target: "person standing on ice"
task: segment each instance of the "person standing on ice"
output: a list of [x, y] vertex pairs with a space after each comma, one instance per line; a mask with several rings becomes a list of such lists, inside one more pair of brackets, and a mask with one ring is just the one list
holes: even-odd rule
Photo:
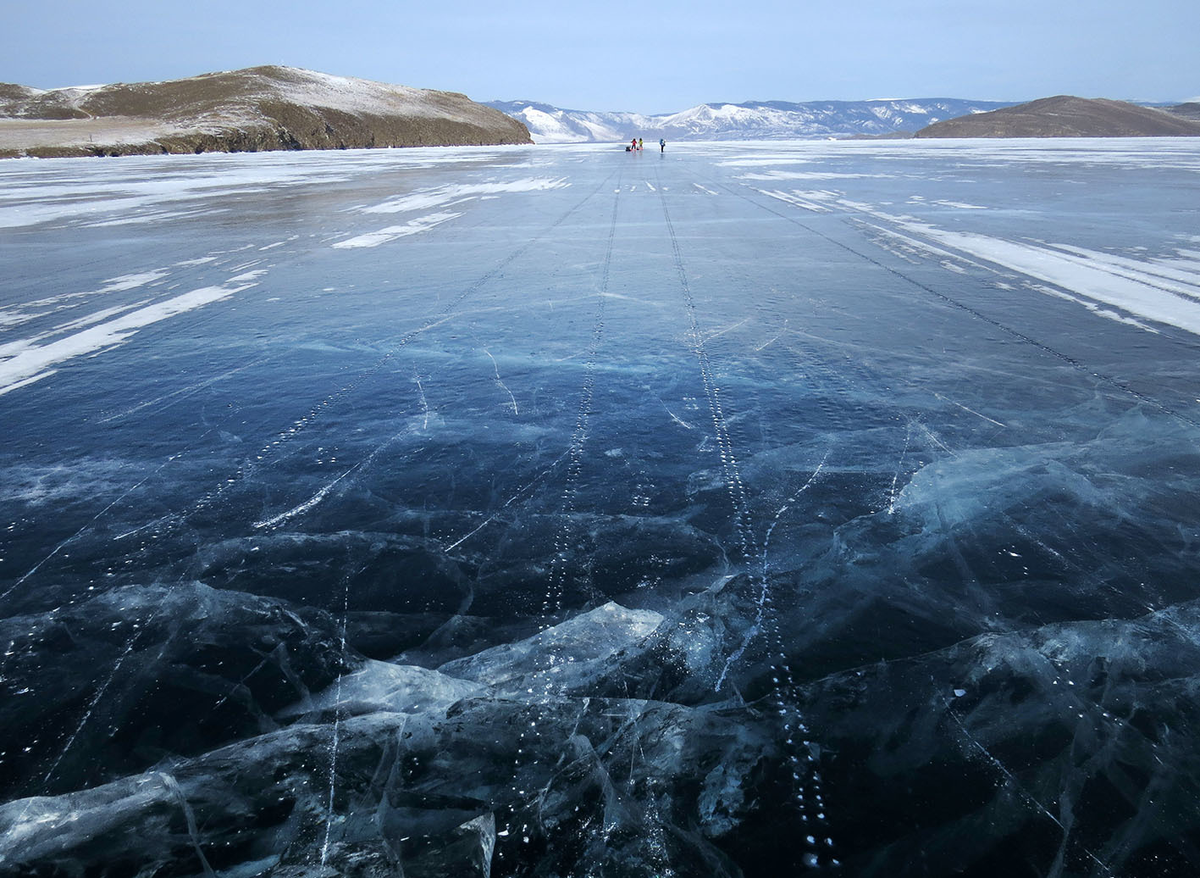
[[637, 140], [638, 139], [634, 138], [631, 141], [631, 151], [636, 151], [637, 149]]
[[639, 138], [638, 141], [638, 148], [639, 150], [643, 149], [643, 139]]
[[660, 153], [665, 153], [665, 139], [660, 138]]

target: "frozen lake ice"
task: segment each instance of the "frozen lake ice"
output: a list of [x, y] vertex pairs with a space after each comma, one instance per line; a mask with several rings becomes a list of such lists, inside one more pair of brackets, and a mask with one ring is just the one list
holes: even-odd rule
[[1194, 875], [1200, 868], [1200, 142], [1168, 140], [682, 144], [631, 154], [607, 145], [0, 162], [0, 647], [0, 873], [19, 875], [415, 876]]

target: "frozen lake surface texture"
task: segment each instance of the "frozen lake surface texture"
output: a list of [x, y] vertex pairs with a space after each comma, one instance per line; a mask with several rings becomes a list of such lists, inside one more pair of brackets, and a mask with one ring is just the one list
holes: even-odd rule
[[0, 596], [0, 874], [54, 878], [138, 876], [727, 876], [1179, 876], [1200, 874], [1200, 364], [1200, 147], [1193, 141], [669, 144], [665, 154], [599, 146], [24, 161], [0, 163]]

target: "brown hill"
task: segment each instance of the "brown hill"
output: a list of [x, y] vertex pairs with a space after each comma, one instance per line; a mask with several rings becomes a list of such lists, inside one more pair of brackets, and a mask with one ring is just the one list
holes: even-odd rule
[[284, 67], [266, 66], [170, 81], [44, 91], [0, 83], [0, 156], [106, 155], [310, 149], [515, 144], [531, 143], [528, 131], [519, 121], [456, 93], [411, 88]]
[[915, 136], [919, 138], [970, 138], [1067, 137], [1200, 136], [1200, 122], [1165, 110], [1145, 107], [1125, 102], [1105, 99], [1087, 99], [1070, 96], [1055, 96], [997, 110], [938, 122], [918, 131]]
[[1170, 113], [1190, 119], [1196, 120], [1200, 120], [1200, 102], [1189, 102], [1165, 108]]

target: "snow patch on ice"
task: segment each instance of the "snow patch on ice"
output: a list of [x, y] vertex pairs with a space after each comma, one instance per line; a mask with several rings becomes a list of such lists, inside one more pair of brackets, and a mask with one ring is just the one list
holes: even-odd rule
[[263, 269], [259, 269], [246, 272], [230, 278], [228, 283], [246, 283], [254, 281], [267, 274], [267, 270]]
[[1190, 270], [1120, 257], [1078, 247], [1012, 241], [970, 232], [948, 231], [914, 220], [899, 221], [902, 228], [1001, 266], [1055, 285], [1085, 298], [1102, 302], [1139, 317], [1175, 326], [1200, 336], [1200, 262]]
[[333, 247], [339, 249], [373, 248], [400, 238], [422, 233], [444, 222], [459, 217], [462, 213], [441, 212], [411, 220], [403, 225], [386, 227], [377, 231], [334, 243]]
[[563, 188], [571, 185], [563, 178], [527, 178], [518, 180], [465, 184], [452, 184], [419, 191], [362, 209], [366, 213], [395, 213], [429, 209], [444, 206], [478, 196], [523, 192], [546, 191]]
[[825, 203], [837, 200], [837, 193], [818, 190], [814, 191], [804, 191], [794, 190], [790, 192], [786, 192], [779, 190], [765, 190], [759, 189], [758, 192], [773, 198], [813, 212], [828, 212], [832, 209]]
[[721, 167], [754, 167], [797, 164], [812, 164], [814, 159], [806, 158], [801, 158], [791, 154], [781, 153], [733, 160], [719, 161], [714, 164]]
[[9, 357], [0, 360], [0, 396], [51, 374], [51, 367], [81, 356], [91, 354], [123, 344], [144, 327], [229, 297], [256, 284], [248, 283], [236, 286], [205, 287], [143, 307], [122, 317], [81, 331], [47, 344], [29, 346]]
[[[61, 179], [48, 172], [22, 176], [13, 182], [0, 178], [0, 228], [22, 228], [49, 222], [78, 222], [93, 227], [141, 222], [151, 219], [214, 211], [212, 205], [219, 197], [235, 193], [258, 193], [281, 187], [327, 184], [351, 180], [355, 175], [374, 172], [388, 158], [387, 167], [404, 166], [406, 162], [389, 149], [371, 157], [343, 156], [336, 163], [323, 156], [286, 157], [273, 162], [253, 161], [253, 154], [129, 158], [71, 179]], [[185, 214], [177, 212], [181, 202], [196, 203], [196, 207]], [[413, 150], [421, 155], [421, 164], [429, 164], [428, 150]], [[163, 213], [164, 205], [176, 206], [174, 211]], [[447, 159], [454, 159], [455, 150], [448, 150]], [[163, 158], [173, 160], [165, 166]]]
[[987, 208], [983, 206], [960, 202], [944, 200], [937, 200], [931, 203], [941, 206], [964, 210], [986, 210]]
[[101, 288], [95, 292], [101, 294], [136, 289], [167, 277], [169, 272], [162, 270], [153, 270], [151, 271], [126, 275], [106, 280]]
[[792, 171], [774, 170], [763, 173], [751, 173], [739, 175], [738, 179], [754, 181], [805, 180], [850, 179], [871, 178], [887, 179], [892, 175], [882, 174], [848, 173], [840, 172]]
[[[893, 215], [868, 204], [838, 197], [837, 204], [882, 220], [893, 228], [878, 225], [875, 229], [912, 247], [939, 256], [954, 255], [922, 241], [929, 241], [1057, 287], [1073, 295], [1061, 296], [1081, 303], [1096, 315], [1156, 332], [1137, 318], [1168, 324], [1200, 336], [1200, 259], [1193, 259], [1177, 249], [1175, 257], [1167, 259], [1136, 259], [1067, 244], [1010, 240], [972, 232], [946, 230], [908, 215]], [[1094, 303], [1112, 306], [1124, 313], [1103, 308]]]

